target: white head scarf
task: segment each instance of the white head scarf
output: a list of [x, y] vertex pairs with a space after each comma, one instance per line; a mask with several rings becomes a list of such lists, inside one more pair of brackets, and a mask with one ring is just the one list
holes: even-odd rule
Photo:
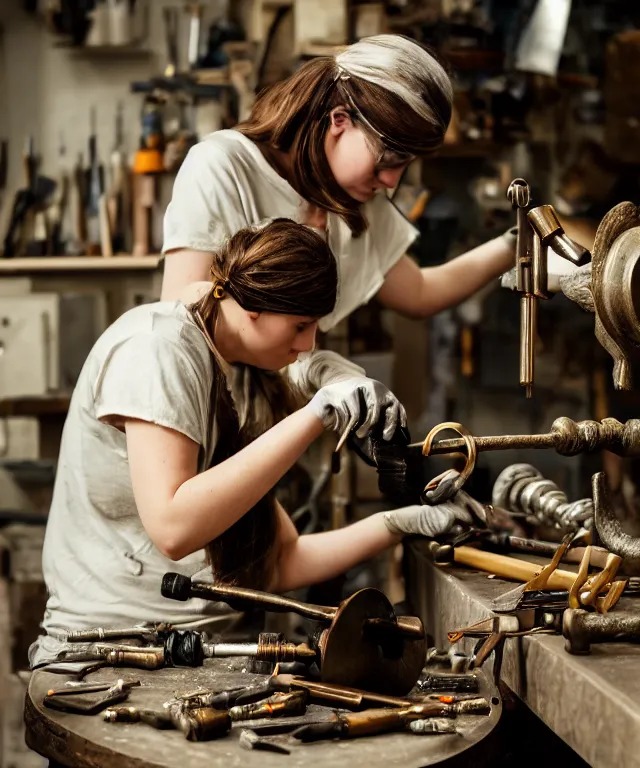
[[394, 93], [404, 101], [417, 114], [427, 122], [434, 122], [433, 109], [423, 97], [425, 90], [424, 82], [432, 81], [451, 103], [453, 99], [453, 90], [450, 79], [442, 66], [422, 47], [410, 39], [398, 35], [384, 34], [365, 38], [349, 46], [335, 57], [338, 68], [342, 76], [348, 75], [362, 79]]

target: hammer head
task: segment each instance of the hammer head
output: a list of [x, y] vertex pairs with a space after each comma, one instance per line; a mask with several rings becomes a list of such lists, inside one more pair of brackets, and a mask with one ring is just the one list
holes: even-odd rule
[[436, 541], [431, 541], [428, 545], [429, 551], [435, 563], [442, 564], [452, 563], [454, 560], [454, 546], [447, 544], [441, 544]]
[[191, 581], [189, 577], [177, 573], [169, 572], [162, 577], [161, 592], [162, 596], [171, 599], [182, 601], [187, 601], [191, 596]]
[[566, 609], [563, 615], [563, 635], [566, 641], [565, 646], [566, 651], [575, 655], [586, 655], [590, 653], [590, 634], [586, 620], [589, 615], [587, 611], [580, 609]]

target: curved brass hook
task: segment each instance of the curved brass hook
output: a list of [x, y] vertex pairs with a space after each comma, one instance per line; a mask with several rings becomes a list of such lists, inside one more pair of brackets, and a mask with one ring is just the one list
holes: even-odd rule
[[427, 491], [432, 492], [428, 503], [435, 504], [451, 499], [464, 485], [474, 471], [477, 457], [477, 446], [474, 438], [466, 428], [459, 423], [453, 422], [444, 422], [431, 429], [426, 437], [422, 446], [422, 454], [427, 458], [430, 454], [434, 439], [440, 431], [451, 430], [457, 432], [464, 441], [467, 453], [465, 466], [448, 488], [443, 487], [441, 496], [437, 492], [438, 486], [445, 476], [450, 474], [451, 469], [432, 479], [425, 487], [423, 493], [423, 498], [426, 499]]

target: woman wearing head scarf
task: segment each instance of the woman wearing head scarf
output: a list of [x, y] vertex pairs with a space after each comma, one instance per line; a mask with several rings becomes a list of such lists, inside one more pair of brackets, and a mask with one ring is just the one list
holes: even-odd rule
[[[426, 157], [441, 145], [451, 116], [453, 92], [449, 76], [433, 56], [413, 40], [397, 35], [381, 35], [360, 40], [334, 57], [319, 57], [303, 65], [297, 72], [260, 95], [248, 120], [234, 129], [213, 132], [191, 150], [178, 174], [164, 224], [164, 299], [194, 295], [196, 281], [207, 280], [213, 254], [224, 239], [241, 228], [275, 216], [285, 216], [312, 226], [324, 235], [338, 263], [339, 289], [336, 306], [318, 325], [325, 332], [374, 296], [385, 306], [412, 317], [426, 317], [462, 301], [509, 268], [513, 259], [513, 241], [506, 235], [490, 241], [442, 265], [420, 269], [405, 253], [418, 233], [384, 194], [397, 186], [405, 169], [415, 157]], [[352, 364], [320, 350], [301, 363], [318, 387], [338, 376], [362, 374]]]

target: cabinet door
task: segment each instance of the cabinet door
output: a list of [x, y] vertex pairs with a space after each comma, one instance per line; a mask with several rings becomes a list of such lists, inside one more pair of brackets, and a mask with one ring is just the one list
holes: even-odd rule
[[1, 297], [0, 302], [0, 398], [41, 396], [58, 387], [59, 373], [58, 335], [59, 301], [58, 294], [34, 294], [17, 297]]

